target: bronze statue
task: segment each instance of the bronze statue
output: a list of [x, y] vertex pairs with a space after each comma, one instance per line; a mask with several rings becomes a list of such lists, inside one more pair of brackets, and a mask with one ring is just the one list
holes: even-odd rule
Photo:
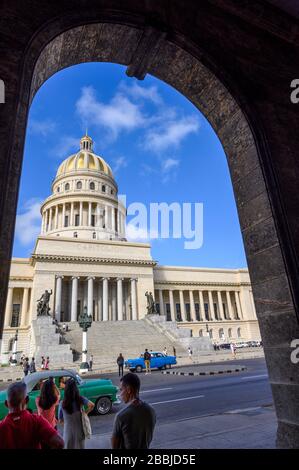
[[45, 316], [50, 315], [50, 310], [49, 305], [50, 297], [52, 294], [52, 288], [50, 291], [46, 290], [45, 291], [42, 295], [40, 299], [37, 300], [37, 316]]
[[151, 291], [149, 294], [148, 290], [145, 294], [145, 295], [147, 298], [147, 314], [155, 314], [157, 313], [155, 304], [153, 296]]

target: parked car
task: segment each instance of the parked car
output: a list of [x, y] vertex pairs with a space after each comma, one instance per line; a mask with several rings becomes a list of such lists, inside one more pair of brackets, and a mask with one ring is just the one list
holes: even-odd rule
[[220, 348], [223, 349], [230, 349], [230, 343], [223, 343], [219, 344]]
[[[169, 369], [173, 365], [177, 363], [175, 356], [170, 356], [165, 354], [161, 352], [151, 352], [151, 364], [150, 362], [151, 369], [157, 368], [161, 370], [164, 369]], [[139, 358], [125, 360], [125, 367], [131, 371], [141, 372], [145, 369], [145, 365], [143, 355], [142, 353]]]
[[[64, 395], [64, 389], [58, 387], [62, 377], [66, 381], [67, 379], [72, 378], [76, 381], [81, 395], [92, 401], [95, 405], [94, 409], [97, 414], [102, 415], [109, 413], [112, 407], [112, 404], [118, 404], [119, 402], [117, 397], [118, 387], [114, 386], [110, 379], [87, 379], [83, 380], [74, 370], [62, 370], [51, 370], [33, 373], [23, 378], [23, 382], [27, 385], [27, 393], [29, 397], [27, 408], [35, 412], [36, 410], [36, 405], [35, 401], [36, 397], [40, 395], [40, 389], [43, 381], [47, 380], [49, 377], [53, 377], [55, 383], [59, 389], [61, 398], [62, 399]], [[6, 416], [8, 411], [5, 405], [5, 401], [7, 396], [6, 390], [0, 391], [0, 419], [2, 419]]]

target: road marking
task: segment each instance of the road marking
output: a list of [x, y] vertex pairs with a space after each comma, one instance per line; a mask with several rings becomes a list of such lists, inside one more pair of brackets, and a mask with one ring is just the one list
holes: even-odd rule
[[244, 377], [242, 377], [242, 380], [252, 379], [253, 378], [268, 377], [268, 374], [262, 374], [264, 375], [259, 375]]
[[248, 408], [238, 409], [226, 411], [225, 410], [224, 414], [236, 414], [244, 412], [253, 411], [258, 410], [262, 408], [263, 407], [259, 406], [257, 407], [252, 407]]
[[171, 400], [163, 401], [152, 403], [149, 404], [153, 405], [164, 404], [169, 403], [181, 401], [195, 399], [199, 398], [203, 398], [204, 396], [205, 395], [200, 395], [198, 396], [188, 397], [176, 399]]
[[174, 388], [172, 387], [168, 387], [166, 388], [155, 389], [142, 391], [141, 390], [140, 394], [143, 393], [157, 392], [158, 391], [171, 390]]

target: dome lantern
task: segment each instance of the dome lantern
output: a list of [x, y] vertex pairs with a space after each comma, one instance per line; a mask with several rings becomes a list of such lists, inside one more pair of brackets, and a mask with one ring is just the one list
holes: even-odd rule
[[80, 143], [80, 150], [84, 150], [88, 151], [93, 152], [93, 140], [86, 134], [85, 136], [81, 138]]

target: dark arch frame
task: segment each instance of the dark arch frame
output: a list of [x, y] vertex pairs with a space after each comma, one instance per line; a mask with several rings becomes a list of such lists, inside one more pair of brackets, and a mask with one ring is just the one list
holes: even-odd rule
[[[284, 211], [279, 196], [279, 191], [270, 162], [270, 155], [262, 126], [252, 104], [248, 102], [244, 93], [224, 70], [220, 74], [221, 64], [215, 64], [210, 56], [179, 33], [173, 33], [168, 37], [163, 26], [150, 21], [147, 25], [141, 15], [130, 15], [107, 12], [101, 14], [101, 23], [97, 23], [97, 15], [83, 14], [81, 10], [52, 21], [37, 31], [26, 50], [22, 66], [22, 77], [14, 112], [16, 118], [9, 134], [9, 164], [6, 170], [8, 184], [0, 206], [5, 209], [7, 238], [12, 236], [15, 215], [28, 109], [35, 92], [49, 76], [66, 66], [93, 60], [115, 62], [128, 66], [128, 74], [141, 79], [147, 72], [171, 85], [194, 103], [208, 119], [219, 137], [227, 155], [236, 201], [257, 311], [278, 418], [278, 445], [283, 446], [294, 446], [299, 436], [299, 416], [294, 410], [298, 389], [298, 372], [289, 361], [289, 341], [299, 335], [296, 313], [298, 309], [296, 275], [298, 266], [288, 228], [284, 228]], [[7, 284], [8, 268], [7, 264], [1, 269], [3, 278]], [[3, 307], [7, 285], [1, 290], [0, 300]], [[283, 374], [281, 363], [288, 364], [288, 374]], [[11, 245], [11, 240], [5, 238], [2, 247]], [[285, 405], [289, 402], [294, 403], [293, 407]], [[10, 202], [10, 207], [6, 204], [5, 200]]]

